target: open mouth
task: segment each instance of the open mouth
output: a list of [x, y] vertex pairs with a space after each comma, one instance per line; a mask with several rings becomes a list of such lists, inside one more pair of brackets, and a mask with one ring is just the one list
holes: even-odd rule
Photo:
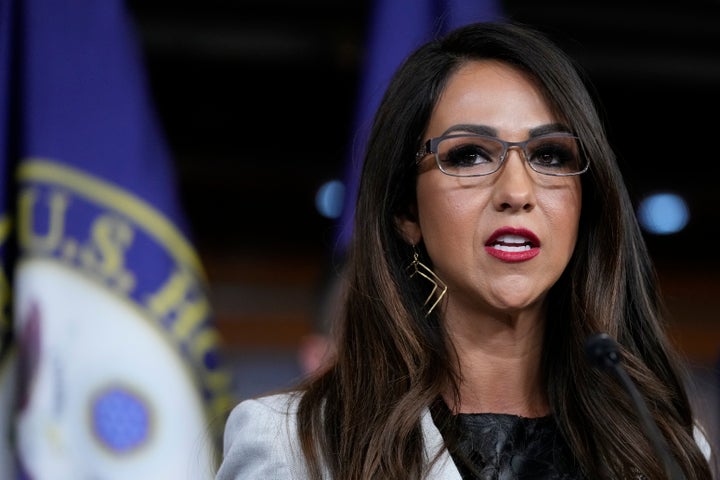
[[485, 250], [492, 256], [504, 262], [521, 262], [529, 260], [537, 256], [540, 252], [540, 241], [532, 231], [522, 228], [511, 228], [505, 227], [497, 230], [490, 237], [485, 245]]
[[500, 236], [488, 243], [488, 246], [507, 252], [520, 252], [527, 251], [536, 246], [531, 240], [519, 235], [506, 234]]

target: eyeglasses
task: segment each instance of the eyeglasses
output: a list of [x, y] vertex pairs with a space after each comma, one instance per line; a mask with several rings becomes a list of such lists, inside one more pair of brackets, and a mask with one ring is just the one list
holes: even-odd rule
[[569, 176], [581, 174], [589, 168], [589, 161], [580, 153], [579, 138], [567, 133], [558, 132], [531, 138], [521, 142], [510, 142], [489, 136], [474, 134], [453, 134], [429, 139], [425, 144], [423, 149], [416, 154], [417, 164], [428, 154], [434, 154], [439, 169], [448, 176], [469, 177], [489, 175], [499, 170], [507, 157], [509, 149], [517, 148], [522, 151], [525, 159], [534, 171], [541, 174], [553, 176]]

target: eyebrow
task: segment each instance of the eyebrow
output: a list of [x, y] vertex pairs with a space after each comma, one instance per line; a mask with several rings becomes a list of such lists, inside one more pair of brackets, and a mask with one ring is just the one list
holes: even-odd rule
[[[497, 129], [486, 125], [470, 124], [458, 124], [450, 127], [443, 132], [442, 135], [443, 136], [457, 132], [469, 133], [497, 137]], [[570, 129], [562, 123], [550, 123], [533, 128], [529, 130], [529, 136], [530, 138], [552, 133], [562, 132], [571, 133]]]

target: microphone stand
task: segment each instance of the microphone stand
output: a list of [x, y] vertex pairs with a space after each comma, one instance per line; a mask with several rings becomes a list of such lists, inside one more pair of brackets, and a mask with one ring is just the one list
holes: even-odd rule
[[675, 459], [670, 453], [668, 444], [651, 415], [643, 398], [636, 386], [621, 364], [621, 355], [617, 343], [608, 335], [603, 333], [591, 336], [586, 342], [586, 354], [594, 366], [603, 370], [612, 372], [620, 381], [624, 388], [630, 396], [640, 418], [645, 433], [649, 439], [658, 457], [662, 459], [667, 478], [671, 480], [686, 480], [685, 475]]

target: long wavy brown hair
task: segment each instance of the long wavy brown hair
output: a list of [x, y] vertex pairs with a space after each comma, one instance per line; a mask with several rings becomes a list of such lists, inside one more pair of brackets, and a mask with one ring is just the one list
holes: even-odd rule
[[415, 200], [416, 165], [414, 160], [431, 114], [449, 77], [466, 62], [481, 59], [497, 59], [521, 70], [537, 83], [555, 114], [574, 130], [590, 163], [590, 170], [581, 176], [583, 200], [578, 241], [570, 263], [549, 294], [542, 369], [552, 414], [587, 478], [666, 478], [663, 468], [645, 434], [632, 402], [616, 380], [592, 367], [585, 357], [584, 342], [593, 333], [606, 332], [620, 343], [626, 369], [644, 397], [673, 454], [688, 479], [711, 479], [711, 470], [693, 437], [693, 414], [685, 387], [683, 365], [668, 342], [656, 276], [613, 152], [607, 139], [590, 83], [573, 61], [545, 36], [526, 26], [506, 22], [470, 24], [421, 47], [409, 57], [394, 75], [376, 115], [365, 154], [357, 201], [353, 237], [346, 261], [346, 293], [343, 312], [337, 320], [337, 352], [330, 366], [301, 385], [298, 429], [311, 478], [319, 480], [325, 468], [334, 479], [423, 479], [427, 472], [420, 418], [448, 386], [458, 395], [458, 364], [439, 311], [426, 317], [422, 307], [426, 294], [405, 272], [412, 254], [396, 228], [396, 218], [406, 213]]

